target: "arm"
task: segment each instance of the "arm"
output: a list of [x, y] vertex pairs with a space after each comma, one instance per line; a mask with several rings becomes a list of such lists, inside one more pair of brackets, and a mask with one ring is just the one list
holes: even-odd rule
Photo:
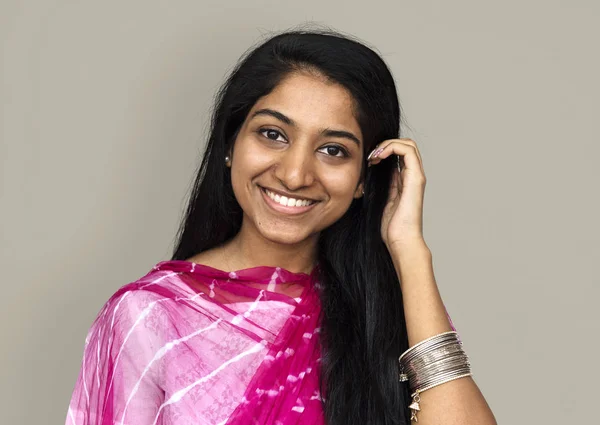
[[161, 313], [157, 295], [144, 291], [127, 291], [111, 298], [105, 305], [90, 328], [85, 343], [82, 363], [69, 406], [66, 419], [66, 425], [102, 425], [118, 423], [152, 424], [155, 420], [158, 409], [164, 399], [164, 394], [159, 384], [159, 362], [154, 354], [160, 345], [160, 336], [147, 324], [147, 320]]
[[[387, 203], [382, 216], [381, 228], [382, 238], [392, 258], [401, 286], [408, 337], [410, 347], [431, 336], [452, 330], [451, 324], [440, 296], [434, 276], [431, 253], [423, 237], [423, 209], [426, 180], [420, 153], [416, 143], [408, 138], [385, 140], [368, 157], [369, 165], [375, 165], [392, 155], [397, 155], [397, 166], [394, 170], [390, 184]], [[464, 377], [450, 381], [427, 390], [420, 394], [420, 402], [421, 410], [418, 415], [418, 423], [425, 425], [497, 425], [494, 417], [479, 389], [471, 377]]]
[[[434, 277], [431, 252], [423, 240], [412, 245], [410, 249], [400, 250], [392, 254], [395, 268], [401, 283], [405, 316], [410, 347], [427, 338], [440, 333], [453, 330], [449, 320]], [[430, 389], [420, 394], [422, 410], [419, 414], [418, 421], [421, 425], [497, 425], [492, 412], [474, 380], [470, 376], [451, 381]]]

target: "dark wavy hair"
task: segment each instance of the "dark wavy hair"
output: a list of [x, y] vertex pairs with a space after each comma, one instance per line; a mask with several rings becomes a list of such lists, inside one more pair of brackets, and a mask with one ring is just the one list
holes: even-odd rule
[[[342, 217], [319, 235], [318, 258], [321, 275], [321, 337], [322, 357], [320, 383], [326, 422], [330, 425], [361, 425], [408, 424], [408, 389], [399, 380], [398, 356], [408, 348], [408, 344], [400, 284], [389, 254], [381, 238], [381, 219], [395, 162], [388, 158], [376, 166], [366, 168], [366, 160], [362, 162], [365, 196], [355, 199]], [[276, 35], [245, 53], [217, 94], [212, 115], [211, 127], [205, 153], [192, 188], [188, 206], [179, 229], [172, 259], [183, 260], [221, 244], [235, 236], [240, 229], [243, 215], [232, 188], [230, 170], [223, 161], [247, 115], [258, 99], [268, 94], [290, 73], [300, 71], [315, 72], [346, 88], [355, 100], [357, 121], [363, 133], [365, 156], [382, 140], [400, 137], [400, 107], [393, 78], [382, 58], [373, 50], [352, 37], [327, 29], [291, 30]]]

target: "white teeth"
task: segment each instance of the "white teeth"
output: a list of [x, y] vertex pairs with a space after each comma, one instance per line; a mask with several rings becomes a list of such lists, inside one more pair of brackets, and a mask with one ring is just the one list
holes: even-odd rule
[[313, 201], [300, 199], [290, 198], [276, 194], [265, 189], [265, 191], [269, 197], [279, 204], [286, 206], [302, 207], [310, 205], [314, 202]]

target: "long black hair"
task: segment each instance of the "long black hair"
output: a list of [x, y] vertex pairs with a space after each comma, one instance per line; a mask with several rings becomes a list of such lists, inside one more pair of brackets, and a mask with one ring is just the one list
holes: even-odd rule
[[[398, 380], [398, 357], [408, 346], [400, 285], [388, 251], [382, 241], [380, 227], [395, 160], [387, 159], [368, 169], [363, 161], [364, 197], [354, 200], [345, 215], [319, 235], [318, 258], [321, 275], [321, 390], [326, 423], [330, 425], [361, 425], [408, 424], [408, 388]], [[380, 141], [400, 137], [400, 107], [393, 77], [381, 57], [370, 48], [353, 38], [327, 29], [312, 30], [293, 30], [278, 34], [245, 53], [217, 93], [206, 150], [192, 188], [188, 206], [179, 229], [172, 259], [183, 260], [221, 244], [235, 236], [241, 228], [242, 210], [235, 198], [231, 183], [230, 169], [224, 165], [224, 160], [249, 112], [258, 99], [270, 93], [284, 77], [295, 71], [316, 72], [346, 88], [353, 96], [356, 106], [355, 114], [363, 135], [365, 157]]]

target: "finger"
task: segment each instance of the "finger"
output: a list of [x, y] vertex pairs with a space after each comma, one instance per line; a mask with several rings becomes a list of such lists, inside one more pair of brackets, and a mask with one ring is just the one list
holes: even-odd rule
[[412, 139], [404, 138], [398, 139], [390, 139], [383, 142], [376, 146], [371, 153], [367, 158], [368, 166], [370, 166], [381, 161], [376, 161], [376, 157], [382, 152], [384, 148], [388, 146], [392, 143], [402, 143], [406, 145], [411, 146], [415, 149], [418, 159], [421, 164], [421, 168], [423, 168], [423, 163], [421, 155], [418, 148], [416, 144]]
[[420, 162], [421, 162], [421, 166], [423, 164], [422, 157], [419, 150], [417, 145], [415, 141], [409, 138], [401, 138], [397, 140], [401, 140], [404, 143], [413, 146], [415, 149]]
[[[423, 163], [421, 155], [416, 143], [416, 142], [411, 139], [405, 138], [401, 138], [400, 141], [405, 144], [411, 146], [415, 149], [416, 154], [420, 163], [421, 169], [425, 169], [423, 167]], [[399, 161], [403, 163], [402, 158], [399, 158]]]
[[413, 170], [419, 170], [423, 173], [422, 165], [418, 155], [416, 147], [400, 142], [391, 142], [383, 146], [371, 156], [369, 162], [373, 165], [377, 164], [383, 160], [394, 154], [402, 156], [405, 168]]

